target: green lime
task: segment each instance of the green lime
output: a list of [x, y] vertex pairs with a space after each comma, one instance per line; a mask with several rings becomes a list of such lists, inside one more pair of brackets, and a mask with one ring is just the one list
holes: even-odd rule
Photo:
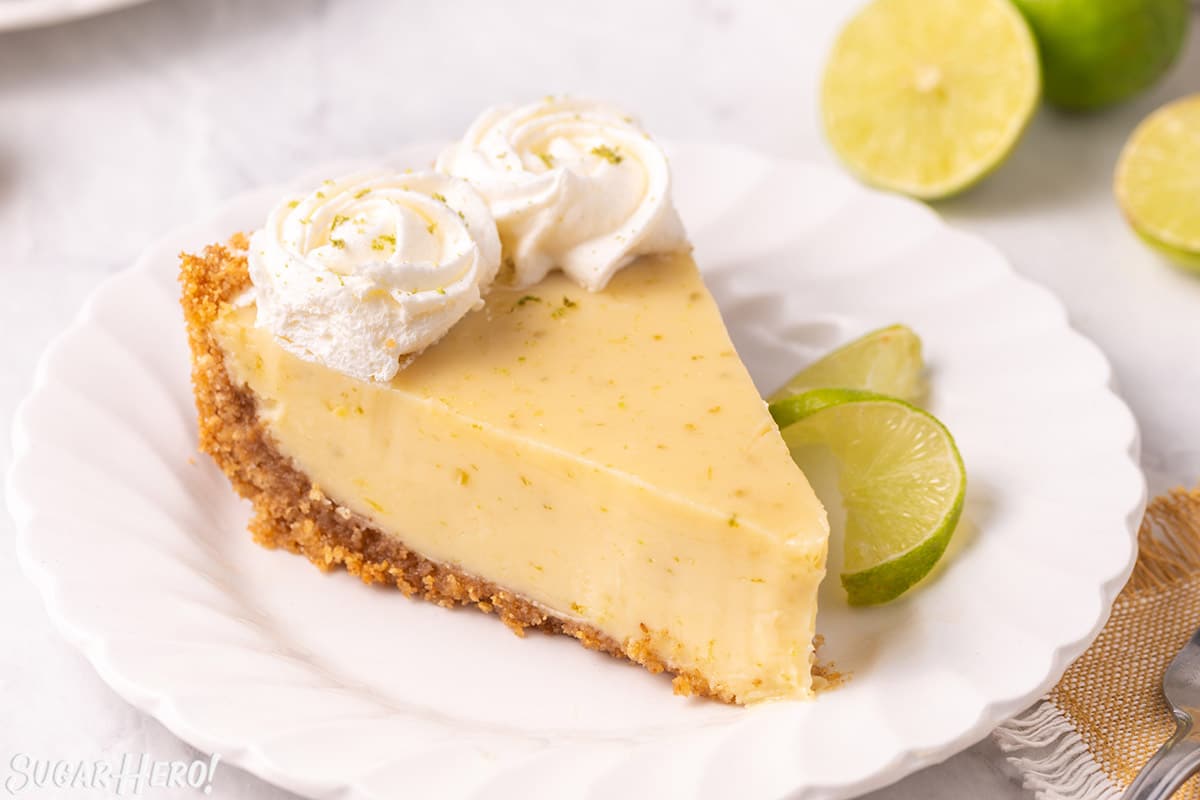
[[971, 186], [997, 167], [1014, 147], [1036, 109], [1041, 81], [1036, 44], [1027, 24], [1009, 0], [874, 0], [851, 19], [837, 38], [825, 69], [821, 92], [821, 108], [824, 127], [831, 146], [850, 169], [869, 183], [924, 199], [945, 197]]
[[1200, 269], [1200, 93], [1171, 103], [1152, 114], [1137, 127], [1122, 151], [1116, 170], [1114, 188], [1118, 202], [1131, 225], [1141, 237], [1181, 263], [1194, 269]]
[[786, 384], [768, 398], [768, 403], [774, 403], [789, 396], [818, 388], [844, 388], [865, 390], [896, 397], [912, 402], [919, 398], [923, 391], [921, 376], [924, 367], [921, 339], [909, 328], [901, 324], [895, 324], [869, 333], [829, 353], [792, 377]]
[[840, 577], [852, 605], [871, 605], [892, 601], [928, 574], [944, 553], [961, 515], [967, 478], [961, 457], [949, 431], [933, 416], [905, 402], [869, 392], [843, 389], [820, 389], [792, 396], [769, 407], [801, 468], [807, 446], [816, 444], [828, 446], [839, 466], [839, 486], [846, 511], [844, 570]]
[[1043, 68], [1045, 97], [1052, 103], [1072, 110], [1089, 110], [1119, 102], [1147, 87], [1164, 74], [1182, 50], [1189, 19], [1189, 0], [1014, 0], [1031, 25], [1039, 45]]

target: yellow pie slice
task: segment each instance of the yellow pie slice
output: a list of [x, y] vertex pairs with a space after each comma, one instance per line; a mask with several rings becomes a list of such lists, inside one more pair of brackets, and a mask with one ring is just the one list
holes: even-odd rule
[[589, 293], [558, 273], [527, 290], [492, 289], [482, 309], [471, 313], [387, 384], [361, 381], [291, 355], [255, 324], [254, 303], [240, 301], [249, 285], [243, 238], [182, 259], [182, 281], [202, 445], [255, 507], [252, 533], [261, 544], [298, 551], [323, 568], [343, 566], [367, 582], [383, 582], [442, 605], [471, 604], [497, 615], [518, 633], [532, 627], [574, 636], [586, 645], [675, 676], [675, 689], [737, 703], [810, 695], [817, 588], [824, 574], [828, 531], [824, 510], [795, 464], [735, 350], [692, 258], [682, 255], [645, 258], [620, 271], [603, 292]]

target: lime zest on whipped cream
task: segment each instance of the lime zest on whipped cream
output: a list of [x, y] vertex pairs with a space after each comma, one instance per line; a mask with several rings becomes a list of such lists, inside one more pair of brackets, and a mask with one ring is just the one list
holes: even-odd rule
[[591, 153], [594, 155], [604, 159], [612, 164], [620, 164], [623, 158], [616, 149], [612, 148], [607, 145], [602, 144], [592, 148]]
[[512, 259], [513, 270], [503, 278], [519, 288], [538, 284], [552, 269], [562, 269], [570, 278], [591, 291], [601, 291], [616, 272], [641, 255], [686, 251], [691, 249], [671, 197], [671, 176], [665, 153], [625, 111], [586, 100], [554, 96], [523, 106], [498, 106], [482, 113], [462, 140], [440, 154], [436, 169], [469, 180], [489, 202], [507, 257]]
[[407, 357], [435, 343], [470, 310], [480, 305], [500, 266], [500, 245], [494, 222], [484, 200], [466, 182], [435, 172], [405, 174], [383, 171], [355, 174], [325, 184], [296, 203], [285, 202], [274, 209], [264, 227], [253, 234], [247, 261], [257, 304], [256, 326], [270, 330], [281, 346], [302, 358], [362, 380], [389, 381]]
[[[601, 291], [615, 273], [641, 255], [688, 251], [690, 247], [672, 200], [670, 172], [665, 154], [626, 112], [592, 102], [551, 96], [541, 103], [493, 108], [481, 115], [463, 139], [439, 156], [436, 171], [379, 170], [326, 180], [303, 197], [286, 199], [272, 211], [264, 227], [253, 234], [248, 259], [257, 312], [256, 326], [269, 330], [280, 345], [297, 356], [361, 380], [388, 382], [417, 354], [440, 339], [468, 312], [479, 307], [504, 265], [502, 280], [515, 286], [531, 286], [558, 268], [586, 290]], [[556, 319], [576, 305], [566, 297], [551, 313]]]

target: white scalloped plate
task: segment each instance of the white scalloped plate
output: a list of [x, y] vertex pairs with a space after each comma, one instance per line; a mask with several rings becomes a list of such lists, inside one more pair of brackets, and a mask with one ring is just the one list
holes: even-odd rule
[[[854, 674], [848, 684], [809, 703], [783, 703], [745, 709], [671, 695], [669, 682], [556, 637], [516, 638], [496, 620], [474, 611], [452, 612], [362, 584], [344, 573], [322, 574], [298, 556], [257, 548], [243, 528], [249, 512], [206, 457], [197, 456], [187, 350], [177, 301], [176, 254], [256, 226], [282, 190], [276, 186], [238, 198], [209, 220], [152, 246], [136, 266], [101, 285], [74, 324], [49, 349], [16, 419], [8, 501], [18, 524], [20, 557], [60, 627], [118, 692], [190, 742], [294, 791], [315, 797], [437, 797], [604, 798], [620, 794], [666, 798], [836, 798], [867, 792], [973, 743], [1047, 689], [1096, 634], [1131, 567], [1144, 496], [1135, 420], [1109, 388], [1111, 373], [1102, 353], [1068, 326], [1062, 306], [1050, 293], [1017, 276], [992, 246], [948, 227], [923, 205], [863, 189], [830, 168], [715, 146], [673, 147], [677, 199], [738, 349], [764, 390], [828, 347], [876, 326], [905, 321], [925, 338], [933, 388], [930, 407], [955, 432], [971, 477], [965, 512], [951, 563], [906, 599], [886, 607], [852, 611], [833, 580], [823, 593], [819, 627], [830, 642], [823, 654]], [[398, 155], [397, 164], [423, 164], [437, 148], [419, 147]]]

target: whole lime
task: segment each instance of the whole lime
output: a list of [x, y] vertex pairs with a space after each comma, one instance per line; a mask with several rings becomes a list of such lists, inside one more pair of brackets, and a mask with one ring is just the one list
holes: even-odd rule
[[1032, 27], [1041, 53], [1045, 97], [1055, 105], [1074, 110], [1091, 110], [1122, 101], [1152, 84], [1167, 70], [1177, 57], [1185, 40], [1189, 17], [1189, 0], [1014, 0]]

